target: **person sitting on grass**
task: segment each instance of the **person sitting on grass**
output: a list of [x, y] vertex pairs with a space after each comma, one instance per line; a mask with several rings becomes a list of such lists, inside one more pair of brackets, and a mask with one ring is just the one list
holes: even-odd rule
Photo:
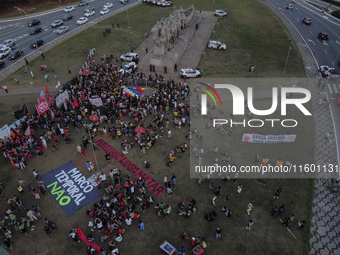
[[144, 167], [146, 168], [150, 168], [150, 164], [146, 161], [144, 161]]

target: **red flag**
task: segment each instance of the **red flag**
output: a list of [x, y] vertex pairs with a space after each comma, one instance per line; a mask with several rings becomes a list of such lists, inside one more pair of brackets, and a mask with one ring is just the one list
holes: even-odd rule
[[46, 86], [46, 93], [49, 93], [49, 89], [47, 85]]
[[75, 100], [74, 98], [74, 107], [79, 107], [79, 105], [76, 98]]
[[85, 95], [83, 91], [82, 92], [82, 99], [85, 99]]

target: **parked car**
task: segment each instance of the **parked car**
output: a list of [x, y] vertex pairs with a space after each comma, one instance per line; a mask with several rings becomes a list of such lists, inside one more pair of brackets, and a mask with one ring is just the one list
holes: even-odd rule
[[292, 10], [293, 9], [293, 5], [292, 4], [288, 4], [285, 6], [285, 10], [286, 9]]
[[23, 51], [22, 51], [18, 49], [17, 50], [13, 50], [8, 56], [9, 61], [10, 60], [14, 60], [24, 55]]
[[74, 16], [68, 13], [69, 14], [64, 15], [62, 19], [63, 21], [67, 21], [73, 19]]
[[88, 5], [88, 1], [82, 1], [77, 5], [79, 6], [83, 6]]
[[82, 17], [78, 19], [76, 23], [77, 25], [81, 25], [86, 23], [88, 20], [86, 17]]
[[27, 24], [28, 27], [32, 27], [40, 24], [41, 22], [40, 21], [36, 19], [31, 19], [33, 20], [30, 20]]
[[135, 62], [131, 62], [127, 64], [123, 67], [123, 68], [119, 70], [119, 73], [124, 74], [129, 73], [133, 73], [137, 68], [137, 64]]
[[85, 12], [92, 10], [93, 10], [94, 12], [95, 8], [91, 6], [89, 6], [85, 8], [84, 11]]
[[0, 48], [5, 47], [10, 47], [10, 48], [14, 46], [15, 44], [14, 40], [12, 39], [8, 39], [6, 40], [5, 40], [1, 43]]
[[102, 7], [105, 8], [112, 8], [113, 6], [113, 4], [111, 3], [107, 3]]
[[2, 60], [0, 60], [0, 68], [6, 67], [5, 66], [5, 62]]
[[312, 22], [311, 18], [303, 18], [302, 22], [307, 25], [311, 25], [312, 23]]
[[52, 29], [53, 28], [58, 27], [62, 25], [63, 25], [63, 21], [61, 20], [57, 20], [52, 23], [51, 24]]
[[62, 26], [58, 28], [56, 32], [56, 33], [60, 35], [66, 33], [68, 30], [68, 26]]
[[106, 14], [110, 11], [109, 10], [108, 8], [105, 8], [101, 10], [100, 13], [102, 15]]
[[321, 32], [318, 34], [318, 38], [322, 40], [328, 40], [329, 38], [328, 34], [323, 32]]
[[208, 48], [211, 49], [224, 50], [226, 49], [226, 45], [217, 40], [210, 40], [208, 43]]
[[44, 44], [44, 41], [42, 39], [39, 39], [35, 40], [31, 43], [30, 48], [36, 48]]
[[69, 6], [65, 8], [64, 7], [64, 12], [68, 13], [69, 12], [75, 11], [75, 8], [73, 6]]
[[0, 57], [1, 59], [4, 58], [11, 53], [11, 48], [9, 47], [4, 47], [0, 48]]
[[187, 69], [181, 69], [180, 72], [180, 77], [183, 78], [193, 78], [200, 77], [201, 75], [200, 71], [189, 68]]
[[222, 17], [227, 16], [227, 13], [225, 11], [221, 10], [215, 10], [214, 13], [215, 16]]
[[126, 61], [130, 62], [134, 60], [139, 59], [139, 57], [137, 53], [130, 52], [125, 54], [124, 54], [120, 56], [120, 60], [122, 61]]
[[89, 17], [95, 15], [95, 11], [93, 10], [91, 10], [84, 13], [85, 18], [86, 17]]
[[29, 32], [30, 35], [35, 35], [41, 32], [42, 32], [42, 28], [40, 27], [35, 27], [37, 28], [32, 28]]

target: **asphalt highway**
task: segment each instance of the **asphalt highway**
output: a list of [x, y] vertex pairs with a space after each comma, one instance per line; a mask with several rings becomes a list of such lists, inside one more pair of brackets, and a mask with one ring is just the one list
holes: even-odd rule
[[[0, 21], [0, 43], [7, 39], [14, 39], [16, 44], [15, 47], [22, 50], [24, 53], [23, 57], [31, 52], [40, 49], [31, 49], [30, 44], [37, 39], [42, 39], [45, 45], [46, 44], [61, 36], [56, 33], [57, 28], [52, 28], [51, 25], [55, 20], [61, 20], [64, 15], [66, 14], [63, 9], [55, 10], [46, 13], [34, 15], [24, 16], [10, 20]], [[113, 7], [109, 9], [110, 11], [117, 10], [125, 6], [118, 0], [113, 1], [103, 0], [98, 0], [94, 1], [89, 1], [89, 4], [84, 6], [79, 7], [74, 5], [76, 11], [68, 12], [75, 17], [74, 18], [64, 22], [63, 26], [68, 26], [69, 31], [76, 29], [79, 25], [75, 24], [80, 17], [83, 17], [84, 10], [87, 6], [91, 6], [95, 8], [95, 15], [88, 17], [88, 22], [94, 22], [98, 18], [102, 16], [99, 12], [103, 9], [103, 5], [109, 2], [113, 3]], [[42, 27], [43, 31], [35, 35], [29, 35], [29, 31], [31, 28], [27, 26], [28, 21], [33, 19], [37, 19], [40, 20], [41, 24], [34, 27]], [[20, 59], [14, 60], [8, 60], [6, 56], [4, 60], [6, 68]], [[125, 5], [129, 5], [139, 0], [131, 0]]]

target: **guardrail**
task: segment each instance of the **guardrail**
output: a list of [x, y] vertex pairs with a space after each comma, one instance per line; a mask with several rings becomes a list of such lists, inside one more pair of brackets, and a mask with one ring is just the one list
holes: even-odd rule
[[[119, 9], [102, 16], [90, 22], [84, 24], [73, 30], [62, 35], [56, 39], [40, 47], [36, 50], [24, 56], [29, 61], [33, 60], [40, 56], [41, 56], [41, 51], [45, 52], [49, 50], [62, 42], [83, 31], [97, 23], [102, 21], [117, 14], [137, 5], [143, 3], [141, 2], [137, 2], [129, 5], [124, 5], [123, 7]], [[11, 74], [18, 70], [23, 68], [25, 64], [25, 62], [24, 58], [21, 58], [9, 67], [3, 69], [0, 73], [0, 81], [2, 81]]]

